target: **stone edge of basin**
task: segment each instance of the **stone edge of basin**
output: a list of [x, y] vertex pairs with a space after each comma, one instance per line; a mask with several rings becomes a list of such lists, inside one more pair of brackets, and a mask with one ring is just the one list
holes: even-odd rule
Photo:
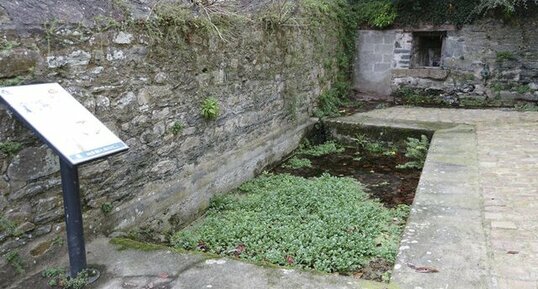
[[[435, 135], [450, 133], [458, 134], [461, 133], [474, 134], [475, 130], [476, 124], [439, 122], [429, 121], [417, 121], [377, 118], [359, 114], [323, 121], [331, 136], [346, 143], [353, 142], [353, 136], [359, 134], [365, 134], [370, 137], [390, 141], [410, 137], [418, 138], [422, 134], [427, 135], [433, 143]], [[393, 272], [390, 284], [399, 288], [423, 288], [419, 286], [425, 284], [406, 284], [397, 276], [398, 269], [402, 267], [402, 261], [400, 260], [404, 254], [400, 251], [394, 265]], [[418, 276], [402, 279], [414, 280], [421, 279], [425, 282], [431, 279], [432, 285], [446, 280], [442, 277], [425, 277], [429, 274], [419, 273], [414, 273]], [[407, 222], [404, 233], [408, 231], [412, 220], [420, 216], [416, 212], [412, 212]], [[483, 275], [485, 268], [480, 268], [473, 277], [479, 276], [477, 282], [484, 284]], [[424, 171], [421, 175], [421, 179], [416, 191], [417, 195], [421, 193], [421, 183], [424, 187], [424, 176], [429, 173]], [[435, 158], [430, 157], [431, 147], [430, 148], [425, 166], [435, 167], [431, 164], [436, 162]], [[412, 208], [413, 210], [416, 205], [414, 201]], [[405, 236], [401, 236], [403, 241]], [[479, 259], [484, 256], [478, 256]], [[401, 242], [398, 246], [402, 246]], [[408, 272], [407, 275], [412, 274]]]

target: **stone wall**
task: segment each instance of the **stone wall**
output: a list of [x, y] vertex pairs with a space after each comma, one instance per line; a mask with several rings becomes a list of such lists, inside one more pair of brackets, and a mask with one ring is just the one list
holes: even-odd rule
[[[433, 104], [482, 106], [483, 105], [513, 105], [519, 103], [532, 104], [538, 102], [538, 49], [535, 44], [538, 39], [535, 29], [538, 18], [522, 19], [517, 23], [504, 23], [493, 19], [484, 20], [472, 25], [466, 25], [460, 28], [450, 26], [442, 27], [423, 27], [400, 29], [385, 31], [362, 31], [358, 34], [376, 35], [380, 39], [388, 33], [394, 33], [391, 87], [391, 92], [396, 92], [403, 87], [414, 89], [423, 95], [430, 97]], [[413, 33], [426, 31], [441, 31], [446, 34], [442, 50], [442, 63], [440, 68], [419, 68], [410, 66], [409, 60], [413, 54]], [[354, 65], [359, 68], [364, 64], [358, 60]], [[365, 52], [359, 48], [358, 54], [362, 56]], [[359, 89], [365, 83], [357, 82]], [[396, 93], [396, 97], [402, 97], [401, 93]]]
[[383, 31], [359, 30], [357, 36], [356, 45], [357, 53], [355, 58], [354, 75], [354, 81], [353, 85], [354, 89], [366, 94], [370, 94], [374, 96], [381, 96], [390, 94], [391, 74], [392, 63], [394, 56], [395, 30]]
[[[305, 131], [313, 122], [310, 117], [320, 93], [329, 89], [337, 65], [327, 66], [327, 59], [335, 58], [342, 48], [335, 34], [312, 28], [270, 28], [251, 23], [236, 27], [223, 39], [212, 29], [199, 31], [192, 27], [185, 28], [180, 40], [160, 39], [156, 42], [149, 30], [116, 22], [105, 28], [74, 23], [86, 22], [88, 16], [69, 13], [73, 5], [57, 2], [64, 10], [45, 11], [57, 18], [43, 22], [38, 16], [30, 23], [19, 23], [22, 19], [31, 21], [33, 13], [38, 13], [40, 9], [27, 9], [25, 14], [12, 4], [0, 4], [0, 41], [0, 86], [57, 81], [131, 147], [126, 153], [80, 167], [82, 199], [86, 233], [89, 239], [96, 234], [130, 230], [134, 227], [154, 229], [160, 232], [186, 225], [206, 209], [213, 195], [231, 190], [295, 149]], [[30, 262], [37, 262], [64, 239], [61, 187], [57, 157], [4, 108], [0, 107], [0, 234], [0, 255], [16, 250]], [[217, 98], [221, 112], [216, 120], [205, 120], [200, 113], [202, 101], [208, 97]], [[106, 1], [87, 1], [84, 11], [106, 11]]]

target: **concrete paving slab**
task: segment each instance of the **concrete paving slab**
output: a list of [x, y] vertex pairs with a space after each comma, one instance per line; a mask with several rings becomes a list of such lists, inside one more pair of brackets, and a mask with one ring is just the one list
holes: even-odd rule
[[362, 281], [355, 278], [336, 275], [308, 272], [297, 270], [264, 267], [227, 258], [215, 258], [204, 254], [180, 253], [166, 249], [146, 252], [134, 250], [126, 250], [120, 251], [105, 238], [99, 238], [88, 244], [88, 262], [102, 268], [102, 277], [92, 288], [106, 289], [129, 288], [147, 289], [151, 288], [174, 289], [204, 289], [208, 288], [233, 289], [253, 288], [312, 289], [324, 288], [331, 289], [396, 289], [397, 287], [383, 283]]
[[[399, 289], [397, 285], [378, 282], [365, 281], [352, 277], [276, 267], [266, 267], [228, 258], [217, 258], [208, 254], [198, 253], [179, 252], [166, 247], [149, 251], [143, 251], [132, 249], [123, 250], [119, 247], [111, 243], [109, 238], [100, 237], [87, 244], [88, 267], [98, 269], [101, 275], [100, 279], [84, 288], [91, 289], [203, 289], [209, 288], [230, 289], [322, 289]], [[42, 277], [41, 272], [46, 268], [36, 268], [36, 270], [27, 273], [24, 279], [20, 279], [16, 284], [12, 284], [8, 289], [48, 288], [46, 279]], [[54, 262], [47, 264], [48, 268], [55, 267], [66, 267], [68, 263], [67, 256], [61, 256]]]
[[[408, 134], [415, 127], [419, 131], [435, 131], [418, 188], [410, 217], [402, 241], [392, 280], [403, 288], [423, 289], [430, 288], [534, 288], [538, 288], [538, 198], [538, 113], [503, 110], [472, 110], [405, 107], [392, 107], [335, 119], [327, 123], [333, 134], [346, 133], [355, 121], [358, 129], [376, 127], [378, 131], [386, 131], [385, 125], [395, 128], [404, 127]], [[418, 273], [420, 266], [435, 268], [437, 273]]]

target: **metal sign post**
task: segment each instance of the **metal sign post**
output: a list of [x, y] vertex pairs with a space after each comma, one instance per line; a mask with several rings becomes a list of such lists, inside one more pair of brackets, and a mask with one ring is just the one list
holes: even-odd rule
[[67, 238], [70, 266], [70, 276], [75, 277], [87, 267], [79, 184], [78, 165], [86, 163], [128, 150], [128, 146], [122, 141], [57, 83], [0, 88], [0, 100], [45, 143], [59, 156], [62, 184]]
[[67, 240], [70, 265], [70, 276], [75, 277], [76, 275], [87, 267], [82, 215], [80, 200], [79, 184], [78, 171], [78, 167], [70, 165], [60, 157], [60, 164], [63, 195], [65, 219], [66, 224]]

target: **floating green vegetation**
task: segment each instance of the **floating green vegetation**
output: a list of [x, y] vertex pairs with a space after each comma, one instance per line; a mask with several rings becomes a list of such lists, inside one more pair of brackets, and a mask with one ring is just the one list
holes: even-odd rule
[[294, 156], [288, 160], [283, 166], [283, 167], [288, 168], [297, 169], [309, 167], [312, 167], [312, 164], [310, 160], [305, 158], [300, 158], [296, 156]]
[[375, 155], [396, 156], [398, 149], [396, 145], [391, 142], [387, 142], [378, 140], [370, 139], [367, 135], [363, 134], [357, 134], [354, 139], [357, 145], [372, 154]]
[[296, 153], [297, 155], [312, 156], [316, 157], [319, 156], [335, 153], [339, 153], [344, 151], [346, 149], [333, 141], [329, 141], [319, 145], [311, 145], [308, 143], [302, 144], [298, 151]]
[[316, 178], [307, 179], [286, 174], [280, 175], [265, 174], [244, 184], [235, 193], [214, 198], [205, 217], [200, 223], [174, 234], [170, 242], [176, 247], [192, 250], [198, 250], [226, 256], [234, 256], [259, 262], [269, 262], [279, 265], [313, 269], [326, 272], [353, 272], [375, 260], [382, 259], [392, 263], [396, 257], [399, 240], [408, 214], [408, 206], [401, 206], [395, 209], [385, 208], [379, 201], [369, 199], [360, 184], [355, 179], [334, 177], [326, 174]]

